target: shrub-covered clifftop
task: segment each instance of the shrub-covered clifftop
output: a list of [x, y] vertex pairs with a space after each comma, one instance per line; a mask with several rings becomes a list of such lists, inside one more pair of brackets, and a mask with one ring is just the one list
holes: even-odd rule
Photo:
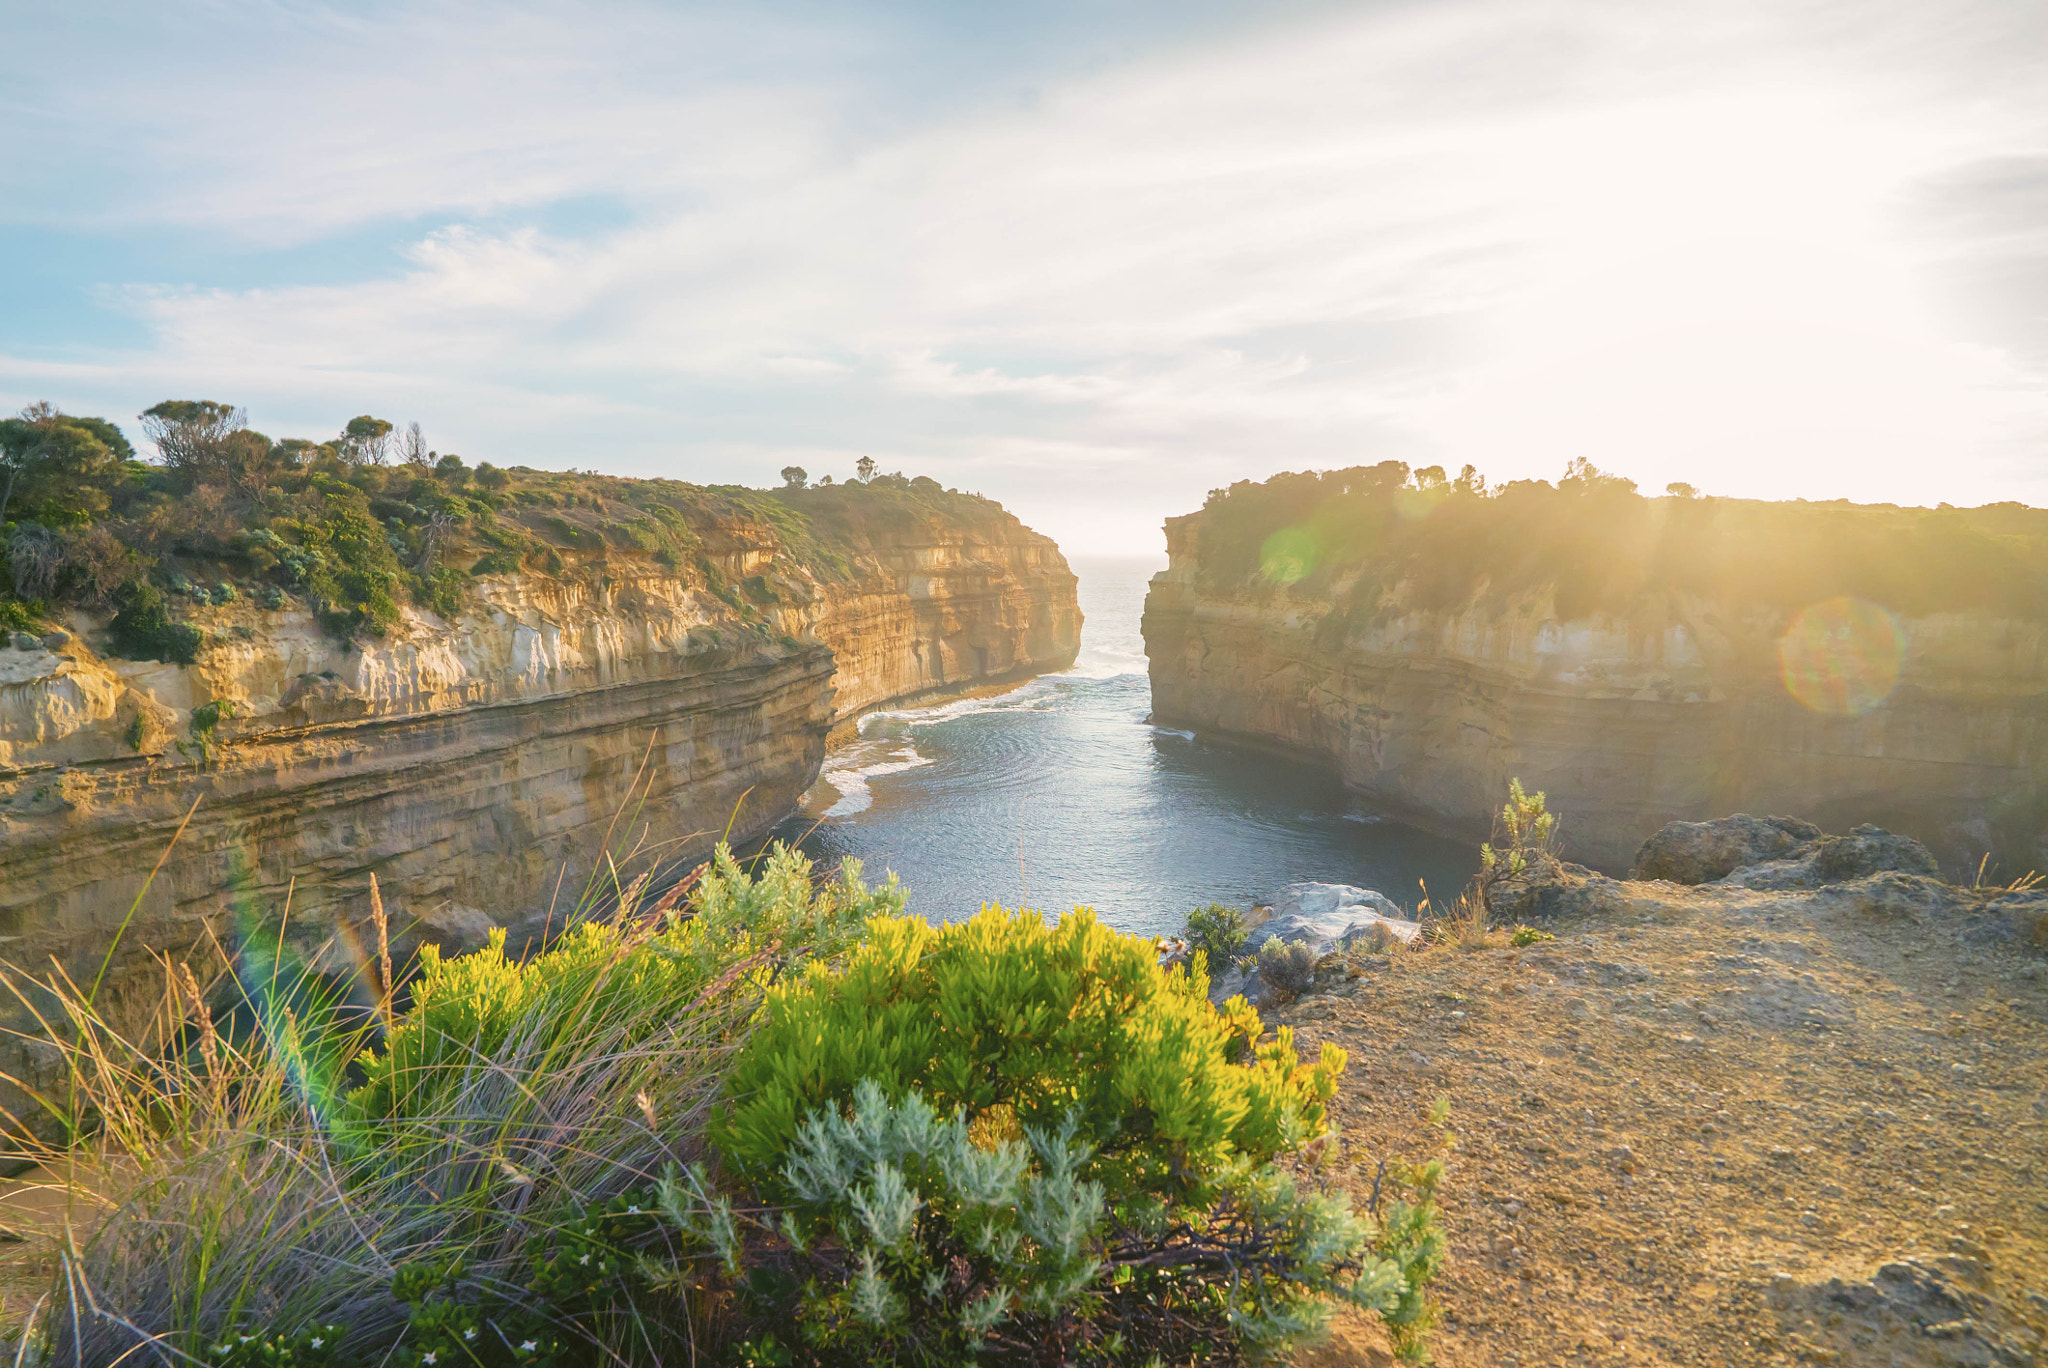
[[388, 424], [361, 417], [332, 442], [271, 439], [245, 426], [239, 410], [209, 401], [172, 401], [143, 415], [164, 456], [158, 463], [140, 461], [119, 428], [103, 419], [72, 417], [41, 404], [0, 423], [0, 522], [6, 574], [0, 581], [0, 625], [24, 631], [78, 606], [113, 612], [114, 645], [132, 656], [189, 662], [205, 636], [184, 611], [248, 599], [273, 610], [301, 602], [336, 636], [379, 635], [395, 627], [406, 605], [452, 617], [471, 601], [470, 581], [489, 575], [601, 576], [619, 563], [657, 567], [698, 580], [745, 621], [781, 600], [746, 557], [765, 552], [829, 585], [858, 579], [862, 557], [933, 522], [1019, 526], [997, 503], [897, 473], [810, 487], [800, 476], [776, 491], [499, 467], [388, 443]]
[[1204, 588], [1325, 593], [1341, 585], [1357, 611], [1454, 610], [1478, 604], [1508, 605], [1547, 588], [1561, 617], [1630, 612], [1655, 596], [1688, 596], [1788, 612], [1843, 594], [1869, 599], [1906, 618], [1979, 609], [2028, 620], [2048, 619], [2048, 511], [2010, 502], [1971, 509], [1725, 499], [1681, 491], [1663, 498], [1643, 498], [1633, 483], [1578, 464], [1559, 482], [1517, 481], [1493, 490], [1473, 471], [1453, 481], [1440, 470], [1387, 462], [1375, 466], [1281, 475], [1212, 492], [1201, 513], [1180, 521], [1193, 535], [1197, 579]]
[[1968, 510], [1706, 499], [1684, 489], [1654, 500], [1580, 462], [1555, 484], [1528, 480], [1492, 490], [1471, 470], [1456, 480], [1395, 464], [1284, 476], [1215, 492], [1201, 512], [1168, 521], [1171, 568], [1153, 582], [1145, 625], [1158, 716], [1331, 757], [1348, 781], [1392, 807], [1461, 828], [1482, 829], [1494, 794], [1517, 773], [1575, 815], [1564, 837], [1579, 859], [1622, 869], [1644, 827], [1732, 810], [1809, 812], [1832, 824], [1873, 818], [1925, 841], [1957, 872], [1989, 855], [2021, 872], [2048, 859], [2048, 512], [2010, 504]]

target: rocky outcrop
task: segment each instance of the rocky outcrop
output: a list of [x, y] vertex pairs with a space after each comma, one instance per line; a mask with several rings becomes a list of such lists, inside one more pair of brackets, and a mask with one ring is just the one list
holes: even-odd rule
[[1708, 822], [1671, 822], [1651, 836], [1637, 853], [1631, 877], [1640, 880], [1662, 880], [1683, 885], [1697, 885], [1721, 879], [1742, 868], [1810, 853], [1826, 837], [1819, 827], [1795, 818], [1777, 817], [1760, 818], [1741, 814]]
[[964, 513], [895, 524], [837, 549], [841, 573], [821, 574], [783, 548], [775, 528], [741, 520], [699, 530], [707, 550], [694, 567], [610, 552], [547, 574], [488, 575], [472, 582], [467, 606], [447, 618], [409, 608], [394, 631], [354, 642], [335, 640], [304, 606], [261, 610], [250, 595], [190, 614], [211, 642], [191, 667], [115, 658], [100, 619], [79, 614], [65, 631], [0, 647], [0, 927], [10, 963], [93, 973], [126, 921], [102, 997], [121, 1021], [156, 1011], [162, 989], [150, 956], [231, 949], [239, 930], [289, 908], [294, 939], [342, 970], [363, 955], [369, 875], [377, 874], [406, 952], [425, 939], [462, 948], [501, 924], [519, 945], [635, 871], [687, 868], [725, 833], [738, 844], [767, 832], [814, 781], [835, 721], [894, 698], [1066, 666], [1078, 647], [1075, 581], [1054, 543], [976, 500]]
[[1381, 952], [1399, 945], [1419, 945], [1423, 927], [1379, 892], [1350, 885], [1304, 882], [1286, 885], [1276, 892], [1268, 916], [1249, 931], [1241, 962], [1212, 973], [1211, 1000], [1219, 1005], [1240, 994], [1256, 1006], [1266, 1000], [1269, 988], [1262, 950], [1270, 941], [1289, 948], [1300, 963], [1299, 971], [1306, 982], [1314, 981], [1317, 964], [1332, 954]]
[[1144, 619], [1155, 721], [1263, 744], [1331, 763], [1347, 783], [1390, 814], [1482, 839], [1514, 776], [1548, 795], [1570, 857], [1617, 874], [1629, 868], [1643, 830], [1732, 811], [1799, 811], [1837, 829], [1867, 819], [1922, 841], [1959, 876], [1987, 855], [2011, 877], [2048, 865], [2048, 624], [1980, 607], [1897, 617], [1896, 683], [1879, 699], [1834, 712], [1799, 698], [1780, 673], [1786, 609], [1680, 592], [1634, 595], [1613, 611], [1566, 605], [1548, 582], [1491, 582], [1455, 607], [1434, 606], [1400, 566], [1326, 567], [1296, 585], [1219, 572], [1207, 511], [1167, 521], [1170, 567], [1152, 581]]

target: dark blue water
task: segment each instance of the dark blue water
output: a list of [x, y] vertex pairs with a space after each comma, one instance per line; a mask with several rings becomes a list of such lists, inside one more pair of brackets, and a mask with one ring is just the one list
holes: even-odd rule
[[1121, 930], [1146, 934], [1175, 933], [1189, 910], [1210, 900], [1247, 905], [1296, 880], [1350, 883], [1376, 889], [1407, 907], [1419, 900], [1418, 878], [1440, 895], [1454, 894], [1471, 875], [1474, 848], [1416, 831], [1363, 807], [1334, 777], [1318, 768], [1148, 725], [1150, 699], [1139, 627], [1146, 582], [1159, 561], [1075, 561], [1086, 624], [1077, 667], [992, 697], [869, 715], [858, 740], [833, 752], [803, 809], [776, 833], [828, 864], [848, 854], [863, 860], [871, 880], [892, 869], [910, 889], [909, 908], [936, 922], [970, 917], [986, 900], [1056, 911], [1088, 904]]

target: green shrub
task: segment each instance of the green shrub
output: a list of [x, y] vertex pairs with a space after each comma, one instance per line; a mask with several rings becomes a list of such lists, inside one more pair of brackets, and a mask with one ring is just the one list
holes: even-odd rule
[[217, 730], [221, 721], [234, 718], [237, 710], [237, 703], [231, 699], [218, 699], [197, 707], [191, 712], [188, 727], [202, 764], [212, 765], [217, 753]]
[[[565, 1220], [535, 1231], [526, 1241], [523, 1264], [511, 1282], [475, 1279], [457, 1256], [403, 1264], [391, 1278], [391, 1296], [406, 1307], [406, 1343], [392, 1361], [408, 1368], [461, 1364], [473, 1368], [567, 1368], [592, 1362], [591, 1340], [612, 1338], [631, 1343], [634, 1323], [655, 1320], [661, 1268], [644, 1251], [659, 1245], [656, 1197], [649, 1190], [620, 1195], [599, 1206], [575, 1208]], [[609, 1336], [589, 1332], [610, 1321], [629, 1333]]]
[[348, 1351], [344, 1327], [334, 1323], [308, 1326], [292, 1334], [278, 1334], [256, 1324], [218, 1337], [217, 1342], [201, 1346], [195, 1360], [209, 1368], [324, 1368], [328, 1365], [355, 1361]]
[[1314, 985], [1318, 957], [1310, 946], [1304, 941], [1282, 942], [1276, 935], [1261, 944], [1257, 961], [1261, 980], [1278, 990], [1299, 995], [1308, 992]]
[[0, 632], [26, 632], [42, 630], [41, 605], [35, 601], [26, 602], [0, 591]]
[[1397, 1304], [1382, 1314], [1398, 1356], [1406, 1363], [1428, 1363], [1428, 1337], [1439, 1312], [1428, 1292], [1447, 1254], [1448, 1243], [1440, 1224], [1437, 1199], [1445, 1174], [1444, 1157], [1456, 1148], [1457, 1138], [1449, 1124], [1449, 1100], [1439, 1097], [1428, 1114], [1435, 1152], [1420, 1159], [1390, 1158], [1382, 1163], [1375, 1181], [1371, 1213], [1378, 1223], [1372, 1249], [1401, 1271]]
[[1510, 780], [1509, 798], [1496, 818], [1491, 840], [1480, 847], [1480, 867], [1472, 885], [1482, 911], [1491, 914], [1522, 885], [1555, 864], [1557, 817], [1547, 811], [1545, 794], [1539, 791], [1533, 795], [1526, 793], [1518, 777]]
[[466, 600], [464, 577], [458, 572], [448, 567], [439, 567], [426, 577], [416, 597], [445, 620], [452, 620], [461, 612]]
[[730, 1204], [709, 1196], [701, 1171], [662, 1184], [663, 1211], [719, 1254], [735, 1279], [744, 1275], [751, 1344], [780, 1330], [825, 1362], [956, 1364], [990, 1354], [1000, 1361], [1130, 1363], [1159, 1360], [1221, 1362], [1284, 1348], [1321, 1326], [1336, 1301], [1395, 1315], [1407, 1290], [1400, 1264], [1371, 1251], [1382, 1232], [1336, 1197], [1305, 1195], [1276, 1167], [1239, 1158], [1222, 1168], [1212, 1201], [1198, 1208], [1169, 1203], [1118, 1212], [1100, 1175], [1108, 1158], [1084, 1140], [1078, 1106], [1052, 1131], [1025, 1126], [1021, 1138], [1003, 1136], [959, 1109], [943, 1120], [914, 1088], [893, 1106], [876, 1081], [855, 1086], [849, 1111], [824, 1106], [810, 1113], [789, 1147], [776, 1183], [789, 1205], [777, 1221], [751, 1223], [771, 1240], [748, 1242]]
[[170, 619], [162, 593], [146, 583], [135, 580], [116, 592], [119, 609], [108, 625], [115, 653], [124, 658], [135, 660], [153, 659], [188, 666], [194, 664], [205, 637], [194, 627]]
[[[1068, 1336], [1074, 1349], [1120, 1361], [1132, 1344], [1176, 1351], [1287, 1341], [1315, 1325], [1330, 1295], [1393, 1306], [1386, 1280], [1343, 1204], [1299, 1194], [1272, 1164], [1322, 1132], [1344, 1052], [1326, 1043], [1315, 1063], [1297, 1062], [1290, 1030], [1261, 1045], [1259, 1017], [1239, 999], [1222, 1013], [1208, 1005], [1205, 974], [1160, 968], [1151, 942], [1117, 934], [1080, 909], [1048, 927], [1037, 914], [990, 907], [967, 923], [935, 928], [913, 918], [878, 919], [841, 969], [821, 964], [768, 994], [767, 1017], [732, 1070], [729, 1111], [713, 1119], [711, 1138], [732, 1173], [793, 1210], [781, 1239], [825, 1251], [774, 1274], [758, 1307], [764, 1327], [796, 1317], [814, 1347], [860, 1343], [877, 1358], [949, 1363], [979, 1335]], [[1036, 1201], [1058, 1208], [1094, 1267], [1076, 1284], [1065, 1235], [1051, 1243], [986, 1214], [999, 1205]], [[906, 1246], [866, 1224], [881, 1200], [921, 1202], [917, 1238]], [[838, 1185], [817, 1179], [826, 1151], [844, 1151], [857, 1135], [865, 1167]], [[929, 1280], [945, 1267], [972, 1269], [966, 1283]], [[858, 1214], [871, 1241], [864, 1252], [847, 1212]], [[1220, 1270], [1234, 1263], [1251, 1282], [1234, 1282]]]
[[1212, 902], [1189, 913], [1184, 934], [1191, 952], [1200, 951], [1204, 954], [1211, 973], [1221, 973], [1235, 962], [1248, 938], [1249, 930], [1240, 909]]
[[1114, 1205], [1164, 1199], [1207, 1201], [1219, 1174], [1235, 1159], [1263, 1162], [1319, 1132], [1345, 1055], [1327, 1043], [1314, 1064], [1297, 1063], [1290, 1030], [1251, 1050], [1261, 1031], [1256, 1013], [1241, 1005], [1221, 1015], [1208, 1004], [1206, 976], [1160, 969], [1151, 942], [1114, 933], [1083, 908], [1048, 927], [1037, 914], [989, 907], [967, 922], [935, 928], [916, 918], [879, 919], [841, 969], [821, 964], [768, 993], [768, 1017], [732, 1073], [733, 1109], [714, 1125], [713, 1140], [741, 1174], [771, 1187], [806, 1115], [820, 1106], [845, 1107], [861, 1080], [874, 1080], [893, 1101], [914, 1089], [939, 1108], [1014, 1117], [1017, 1124], [1052, 1132], [1078, 1107], [1081, 1140], [1100, 1154], [1091, 1175], [1105, 1182]]
[[[861, 881], [858, 861], [846, 861], [836, 881], [814, 889], [808, 859], [778, 844], [751, 878], [721, 844], [694, 891], [692, 916], [671, 915], [655, 934], [642, 937], [612, 922], [586, 921], [565, 933], [544, 953], [522, 961], [506, 956], [504, 931], [494, 930], [485, 949], [445, 960], [434, 945], [423, 946], [410, 1011], [389, 1033], [382, 1050], [367, 1053], [358, 1061], [365, 1081], [346, 1098], [346, 1113], [365, 1123], [444, 1114], [469, 1084], [476, 1059], [498, 1057], [512, 1042], [538, 1060], [574, 1051], [592, 1035], [639, 1021], [649, 1031], [688, 1011], [723, 970], [776, 946], [827, 958], [849, 947], [868, 918], [900, 911], [903, 897], [893, 882], [871, 891]], [[765, 961], [755, 969], [764, 982], [769, 972]]]
[[518, 554], [507, 551], [493, 551], [478, 558], [471, 566], [468, 573], [474, 577], [517, 574], [523, 566]]

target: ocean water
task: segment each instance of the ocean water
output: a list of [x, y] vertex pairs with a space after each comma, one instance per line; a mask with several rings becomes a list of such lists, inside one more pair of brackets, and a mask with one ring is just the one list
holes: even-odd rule
[[819, 781], [776, 834], [831, 865], [844, 855], [861, 859], [871, 880], [893, 870], [909, 890], [909, 908], [933, 921], [961, 920], [990, 900], [1054, 912], [1091, 905], [1113, 926], [1135, 934], [1178, 932], [1189, 909], [1211, 901], [1248, 905], [1297, 879], [1348, 883], [1376, 889], [1406, 907], [1420, 900], [1419, 879], [1438, 895], [1453, 895], [1472, 874], [1474, 847], [1421, 832], [1373, 812], [1323, 769], [1149, 724], [1150, 694], [1139, 624], [1147, 581], [1163, 560], [1075, 560], [1085, 627], [1077, 665], [994, 696], [869, 714], [857, 739], [829, 754]]

